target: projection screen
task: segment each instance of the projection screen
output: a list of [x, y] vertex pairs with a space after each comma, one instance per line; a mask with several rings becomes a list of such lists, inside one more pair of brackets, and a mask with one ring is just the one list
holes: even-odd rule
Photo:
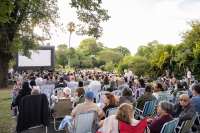
[[28, 57], [20, 55], [20, 52], [18, 55], [18, 67], [23, 67], [38, 66], [51, 66], [51, 50], [38, 50], [37, 49], [38, 53], [33, 52], [33, 50], [29, 50], [31, 53], [31, 58], [29, 59]]

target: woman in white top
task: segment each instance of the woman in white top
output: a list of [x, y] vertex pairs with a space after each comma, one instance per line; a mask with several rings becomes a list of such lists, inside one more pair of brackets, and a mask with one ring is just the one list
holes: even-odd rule
[[[102, 126], [103, 126], [103, 133], [119, 133], [118, 128], [118, 121], [121, 121], [128, 124], [132, 126], [135, 126], [139, 124], [141, 122], [139, 121], [134, 119], [133, 117], [134, 113], [133, 106], [129, 104], [125, 103], [121, 104], [118, 110], [116, 115], [112, 115], [107, 118], [106, 119], [99, 122], [99, 125]], [[101, 130], [102, 129], [98, 130], [101, 131]]]
[[126, 77], [129, 81], [130, 77], [130, 76], [126, 68], [124, 71], [125, 75], [123, 76]]

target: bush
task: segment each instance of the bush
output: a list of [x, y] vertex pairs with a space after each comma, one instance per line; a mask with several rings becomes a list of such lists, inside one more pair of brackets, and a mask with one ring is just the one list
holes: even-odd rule
[[106, 70], [109, 72], [111, 72], [113, 69], [114, 71], [115, 65], [111, 60], [110, 62], [106, 64], [105, 69]]
[[101, 65], [103, 66], [100, 66], [101, 71], [104, 71], [105, 69], [105, 65]]

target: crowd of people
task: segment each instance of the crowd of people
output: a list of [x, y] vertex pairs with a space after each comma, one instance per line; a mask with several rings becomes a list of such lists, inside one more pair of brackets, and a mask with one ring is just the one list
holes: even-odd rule
[[[146, 78], [135, 76], [130, 69], [124, 70], [124, 74], [116, 74], [115, 72], [109, 73], [105, 72], [87, 71], [80, 70], [75, 72], [49, 72], [45, 70], [42, 72], [31, 71], [13, 72], [8, 74], [9, 84], [14, 84], [12, 95], [12, 109], [16, 111], [15, 106], [20, 106], [20, 102], [23, 96], [40, 94], [40, 90], [43, 85], [51, 85], [54, 89], [59, 88], [64, 88], [63, 91], [59, 90], [56, 96], [52, 96], [52, 99], [56, 99], [56, 103], [61, 99], [69, 99], [73, 104], [69, 120], [73, 125], [75, 115], [79, 113], [93, 110], [98, 112], [97, 119], [100, 121], [97, 123], [99, 132], [108, 133], [118, 133], [119, 129], [118, 125], [119, 121], [132, 126], [137, 126], [141, 121], [139, 117], [134, 117], [135, 108], [143, 110], [145, 103], [149, 101], [158, 100], [161, 93], [170, 92], [171, 94], [169, 101], [159, 101], [157, 111], [155, 117], [147, 119], [147, 125], [149, 133], [159, 133], [165, 123], [177, 118], [179, 118], [179, 123], [187, 120], [191, 120], [196, 114], [197, 111], [200, 115], [200, 85], [192, 76], [190, 71], [188, 70], [187, 76], [178, 80], [174, 77], [170, 79], [168, 70], [166, 72], [166, 76], [159, 77], [157, 81], [153, 81], [148, 75]], [[104, 92], [103, 105], [99, 106], [96, 102], [96, 92]], [[112, 115], [108, 117], [107, 110], [115, 107], [119, 107], [116, 115]], [[175, 103], [177, 92], [188, 92], [180, 95], [179, 102]], [[145, 94], [134, 93], [141, 88], [145, 88]], [[116, 95], [111, 93], [116, 90], [120, 90], [122, 94]], [[73, 132], [66, 123], [65, 128], [69, 133]], [[51, 103], [50, 110], [53, 111], [55, 103]], [[196, 128], [192, 127], [192, 132], [198, 132]], [[137, 102], [137, 106], [134, 108], [133, 103]], [[199, 125], [197, 118], [195, 124]], [[88, 89], [84, 89], [86, 85]]]

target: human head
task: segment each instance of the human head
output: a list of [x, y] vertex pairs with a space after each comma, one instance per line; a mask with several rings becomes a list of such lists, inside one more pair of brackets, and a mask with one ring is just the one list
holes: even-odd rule
[[161, 84], [159, 83], [157, 83], [154, 88], [154, 91], [157, 92], [164, 91], [164, 89], [163, 89]]
[[73, 77], [72, 75], [70, 78], [70, 81], [74, 81], [75, 79], [74, 75]]
[[40, 77], [39, 76], [39, 74], [36, 74], [36, 78]]
[[60, 89], [57, 93], [57, 98], [62, 98], [63, 97], [63, 93]]
[[183, 83], [179, 82], [178, 81], [177, 88], [183, 88]]
[[152, 90], [150, 86], [148, 84], [145, 88], [145, 92], [147, 93], [151, 93]]
[[183, 85], [185, 89], [189, 89], [188, 84], [187, 86], [187, 82], [183, 81]]
[[144, 80], [143, 79], [139, 79], [138, 81], [141, 86], [144, 86]]
[[21, 85], [21, 84], [20, 80], [17, 80], [15, 84], [16, 85], [22, 86]]
[[95, 80], [98, 81], [99, 79], [99, 75], [97, 73], [95, 76]]
[[116, 82], [113, 80], [112, 79], [109, 83], [109, 88], [115, 90], [116, 88]]
[[160, 113], [161, 117], [163, 114], [171, 114], [172, 115], [174, 111], [172, 103], [171, 103], [167, 101], [161, 101], [158, 106], [158, 111], [157, 111], [159, 115]]
[[126, 87], [122, 89], [121, 96], [132, 96], [132, 92], [133, 93], [131, 89], [127, 87]]
[[71, 89], [67, 87], [66, 86], [63, 90], [63, 93], [65, 97], [68, 96], [72, 95], [71, 94]]
[[105, 84], [109, 84], [109, 80], [108, 76], [105, 76], [103, 82]]
[[53, 76], [50, 76], [50, 80], [54, 79], [53, 78]]
[[127, 77], [124, 78], [125, 83], [129, 82], [128, 81]]
[[45, 74], [43, 79], [47, 79], [48, 81], [48, 75]]
[[94, 93], [91, 91], [87, 91], [85, 94], [85, 101], [91, 101], [92, 102], [94, 97]]
[[189, 71], [189, 68], [187, 68], [187, 71]]
[[78, 92], [78, 97], [82, 96], [80, 95], [85, 95], [85, 91], [83, 87], [78, 87], [76, 90], [77, 94]]
[[31, 95], [40, 94], [40, 90], [35, 87], [34, 86], [31, 92]]
[[86, 78], [85, 76], [84, 81], [88, 81], [89, 80], [87, 76]]
[[88, 78], [91, 79], [92, 77], [90, 74]]
[[119, 78], [118, 82], [119, 84], [120, 85], [124, 84], [125, 81], [123, 77]]
[[60, 83], [63, 83], [64, 82], [64, 78], [62, 77], [60, 77]]
[[196, 81], [195, 79], [194, 84], [199, 84], [197, 80]]
[[30, 88], [29, 87], [29, 83], [26, 81], [25, 81], [22, 86], [22, 89], [25, 90], [29, 90]]
[[125, 68], [124, 73], [127, 73], [127, 69], [126, 70]]
[[188, 106], [189, 102], [190, 104], [190, 99], [188, 95], [184, 94], [182, 94], [179, 99], [180, 101], [180, 106], [181, 104], [182, 108], [186, 108], [184, 107]]
[[127, 124], [131, 125], [132, 121], [133, 113], [134, 113], [133, 106], [129, 105], [131, 104], [126, 103], [122, 103], [119, 107], [117, 111], [116, 118], [117, 120]]
[[196, 96], [200, 95], [200, 85], [198, 84], [194, 84], [192, 87], [192, 89], [194, 93], [195, 97]]
[[35, 80], [31, 80], [30, 82], [30, 86], [36, 86]]
[[115, 99], [114, 95], [112, 93], [108, 92], [107, 91], [104, 95], [104, 96], [103, 100], [104, 104], [110, 105], [114, 107], [117, 105], [117, 101]]

